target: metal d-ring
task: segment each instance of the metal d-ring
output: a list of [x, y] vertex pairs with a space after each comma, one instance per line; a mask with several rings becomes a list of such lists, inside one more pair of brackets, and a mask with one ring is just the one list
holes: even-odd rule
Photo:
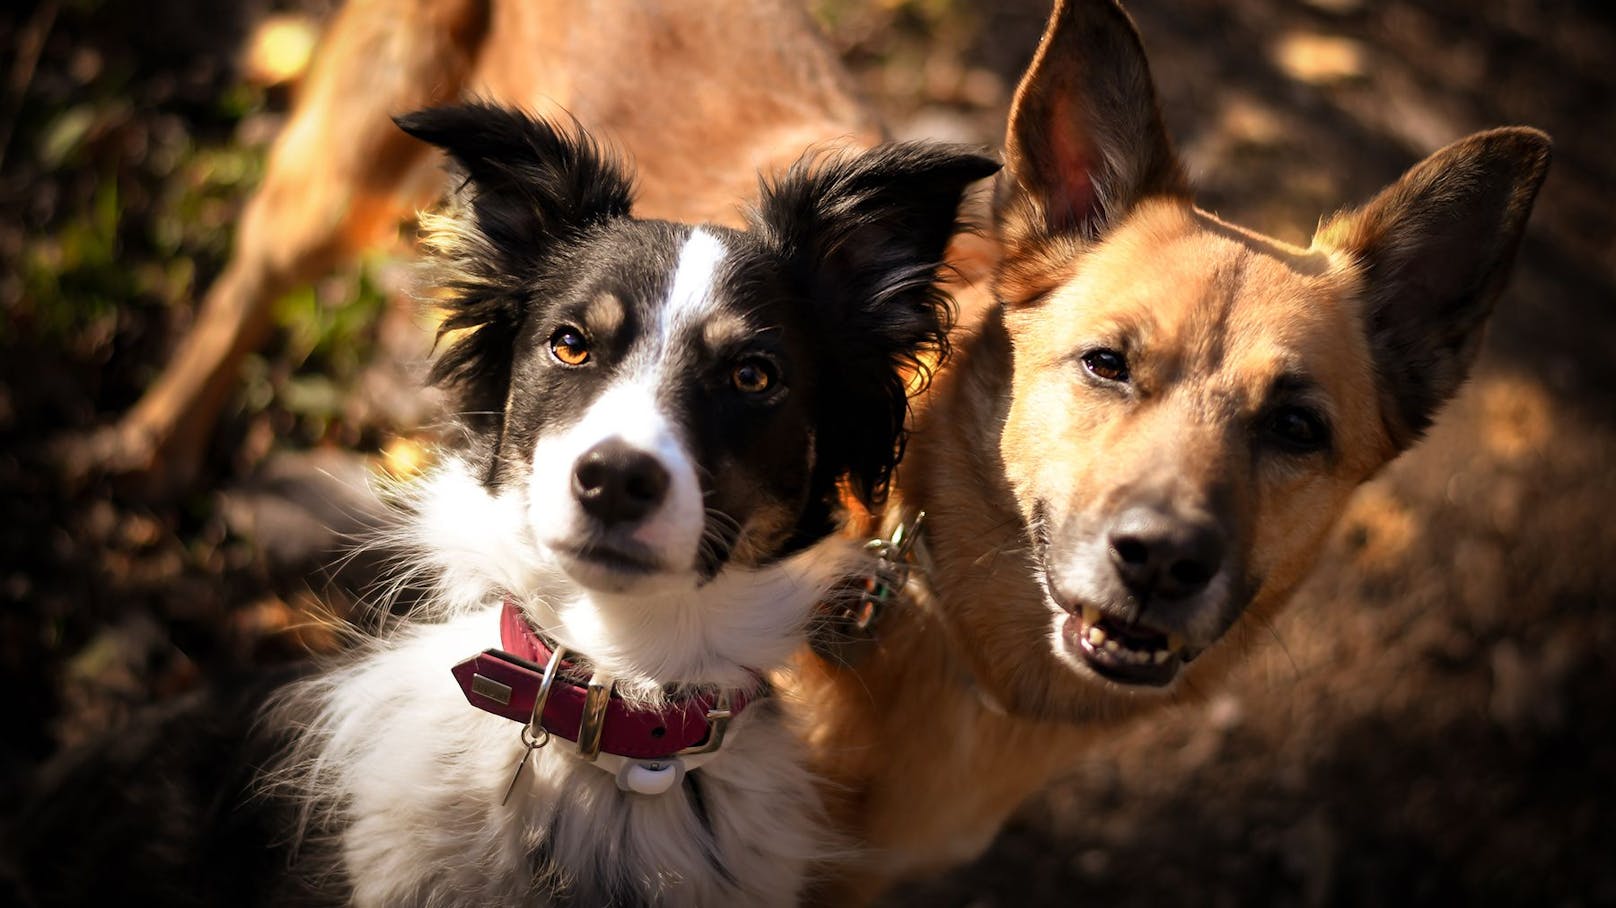
[[565, 646], [557, 645], [552, 652], [543, 672], [539, 689], [536, 694], [529, 721], [522, 731], [522, 740], [529, 750], [546, 745], [551, 734], [542, 726], [542, 717], [559, 667], [568, 652]]
[[558, 645], [553, 651], [542, 676], [540, 688], [536, 694], [529, 721], [521, 730], [519, 736], [525, 749], [519, 759], [501, 802], [502, 806], [508, 803], [526, 769], [533, 751], [548, 745], [551, 733], [542, 726], [542, 715], [559, 666], [566, 653], [565, 647]]

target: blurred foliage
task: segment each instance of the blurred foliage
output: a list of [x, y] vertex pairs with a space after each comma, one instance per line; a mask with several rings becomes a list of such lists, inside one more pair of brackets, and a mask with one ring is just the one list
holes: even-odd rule
[[244, 396], [248, 410], [264, 409], [273, 404], [295, 417], [295, 434], [308, 443], [323, 441], [346, 412], [350, 389], [371, 357], [376, 329], [388, 300], [372, 278], [373, 267], [364, 264], [354, 273], [296, 291], [276, 302], [275, 317], [284, 334], [284, 346], [279, 354], [283, 364], [280, 377], [273, 377], [269, 370], [260, 371], [261, 381], [249, 381]]
[[[228, 142], [199, 147], [184, 130], [154, 130], [139, 159], [97, 160], [92, 141], [130, 122], [131, 111], [124, 101], [102, 101], [72, 106], [49, 122], [36, 144], [37, 161], [46, 180], [69, 174], [81, 178], [86, 167], [93, 175], [89, 203], [80, 211], [64, 211], [41, 231], [25, 236], [21, 259], [21, 292], [12, 321], [31, 328], [34, 341], [59, 346], [119, 315], [121, 307], [165, 308], [189, 304], [198, 292], [198, 270], [215, 271], [228, 252], [231, 225], [241, 197], [262, 174], [262, 149], [240, 147]], [[122, 187], [130, 185], [137, 200], [150, 198], [147, 204], [131, 204]]]
[[[43, 26], [38, 64], [17, 98], [0, 173], [0, 199], [16, 213], [0, 222], [0, 351], [66, 358], [82, 392], [74, 412], [54, 413], [48, 398], [20, 400], [23, 412], [9, 429], [38, 423], [70, 428], [104, 420], [123, 409], [156, 374], [227, 258], [242, 203], [262, 177], [268, 145], [283, 119], [290, 92], [246, 82], [236, 60], [241, 10], [221, 10], [217, 21], [176, 19], [151, 30], [130, 32], [133, 11], [87, 0], [62, 5], [54, 17], [11, 12], [0, 18], [0, 35], [14, 46], [26, 44], [28, 27]], [[275, 422], [265, 438], [307, 443], [329, 438], [363, 364], [369, 360], [384, 296], [362, 267], [289, 295], [276, 307], [277, 335], [262, 351], [229, 411], [239, 433], [262, 417]], [[162, 0], [165, 8], [186, 0]]]
[[96, 190], [94, 203], [82, 218], [65, 223], [58, 232], [33, 240], [23, 249], [23, 309], [17, 314], [32, 321], [37, 341], [62, 343], [95, 323], [115, 315], [117, 303], [134, 295], [133, 275], [119, 262], [117, 234], [120, 222], [116, 181], [108, 181]]

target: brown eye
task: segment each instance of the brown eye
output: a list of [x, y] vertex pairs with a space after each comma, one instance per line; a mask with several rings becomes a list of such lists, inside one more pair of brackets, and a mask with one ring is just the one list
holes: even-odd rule
[[737, 390], [749, 394], [759, 394], [773, 387], [775, 382], [772, 366], [762, 359], [748, 359], [738, 364], [731, 373], [731, 382]]
[[1112, 349], [1100, 348], [1084, 354], [1081, 361], [1088, 372], [1097, 378], [1107, 381], [1125, 383], [1129, 381], [1130, 375], [1126, 358], [1120, 353]]
[[587, 343], [579, 330], [571, 327], [564, 327], [555, 331], [550, 340], [551, 350], [556, 359], [565, 365], [578, 366], [587, 362], [590, 356]]
[[1328, 425], [1320, 415], [1309, 409], [1297, 406], [1287, 406], [1276, 409], [1265, 418], [1262, 428], [1267, 438], [1282, 449], [1298, 454], [1304, 454], [1322, 450], [1330, 445], [1330, 433]]

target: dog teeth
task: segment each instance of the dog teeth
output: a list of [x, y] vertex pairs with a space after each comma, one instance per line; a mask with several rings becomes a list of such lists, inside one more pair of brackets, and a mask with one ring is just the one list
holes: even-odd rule
[[1117, 661], [1133, 665], [1142, 665], [1149, 664], [1152, 659], [1152, 653], [1145, 651], [1130, 650], [1124, 647], [1113, 651], [1108, 649], [1108, 654], [1116, 657]]
[[1166, 664], [1183, 645], [1183, 639], [1174, 633], [1167, 636], [1168, 646], [1164, 648], [1137, 649], [1108, 635], [1099, 625], [1101, 618], [1098, 608], [1084, 606], [1081, 610], [1083, 625], [1083, 640], [1091, 651], [1104, 654], [1106, 658], [1118, 663], [1139, 666]]

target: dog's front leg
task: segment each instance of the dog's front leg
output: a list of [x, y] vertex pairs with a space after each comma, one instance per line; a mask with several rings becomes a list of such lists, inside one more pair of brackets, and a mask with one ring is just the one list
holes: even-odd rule
[[480, 0], [359, 0], [342, 8], [327, 32], [303, 92], [271, 152], [263, 183], [246, 204], [228, 265], [204, 298], [196, 321], [165, 368], [134, 408], [116, 425], [66, 447], [66, 468], [72, 473], [106, 472], [128, 481], [130, 489], [153, 496], [175, 492], [193, 481], [220, 411], [231, 396], [241, 360], [262, 343], [270, 327], [273, 303], [279, 296], [321, 275], [344, 259], [380, 241], [409, 211], [431, 201], [440, 188], [427, 149], [396, 130], [390, 116], [457, 96], [465, 86], [487, 22], [486, 4]]

